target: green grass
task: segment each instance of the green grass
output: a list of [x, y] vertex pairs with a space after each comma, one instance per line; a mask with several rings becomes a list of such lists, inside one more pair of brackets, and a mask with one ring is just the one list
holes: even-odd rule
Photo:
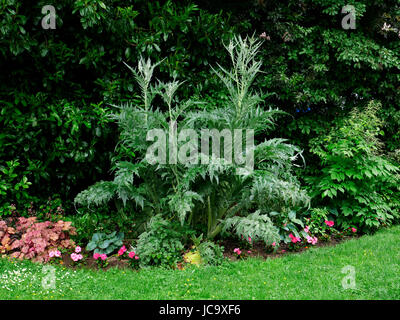
[[[195, 267], [181, 271], [156, 268], [138, 271], [111, 269], [107, 271], [75, 270], [56, 267], [56, 288], [49, 290], [42, 289], [41, 281], [46, 274], [42, 272], [43, 266], [26, 261], [22, 262], [13, 262], [0, 258], [0, 299], [268, 299], [400, 299], [400, 225], [389, 229], [382, 230], [373, 236], [365, 236], [342, 243], [334, 247], [315, 248], [300, 254], [290, 254], [280, 258], [264, 260], [256, 259], [234, 262], [228, 262], [219, 267]], [[342, 273], [342, 268], [349, 265], [355, 267], [355, 289], [343, 289], [341, 280], [347, 275]]]

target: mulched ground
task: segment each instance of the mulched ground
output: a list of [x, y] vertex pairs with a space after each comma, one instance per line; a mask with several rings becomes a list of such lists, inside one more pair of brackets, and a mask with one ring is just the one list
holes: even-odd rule
[[71, 255], [64, 255], [66, 254], [62, 255], [62, 264], [63, 266], [75, 269], [79, 268], [100, 269], [106, 270], [112, 267], [125, 268], [131, 268], [127, 259], [118, 259], [117, 257], [113, 256], [107, 258], [107, 264], [108, 265], [103, 268], [98, 268], [98, 263], [94, 258], [90, 256], [86, 257], [84, 261], [85, 261], [84, 264], [79, 264], [79, 266], [76, 266], [70, 256]]
[[344, 236], [341, 238], [337, 238], [333, 236], [324, 241], [320, 241], [315, 245], [309, 245], [303, 246], [298, 249], [294, 251], [290, 249], [290, 244], [281, 243], [279, 249], [275, 252], [268, 251], [268, 250], [263, 242], [259, 242], [255, 243], [251, 246], [249, 244], [243, 243], [241, 246], [237, 241], [231, 240], [223, 240], [218, 243], [224, 247], [224, 256], [234, 261], [238, 259], [238, 255], [233, 251], [235, 248], [239, 248], [248, 257], [261, 257], [265, 259], [269, 258], [273, 258], [280, 257], [285, 254], [294, 253], [299, 253], [307, 250], [312, 247], [317, 247], [334, 246], [344, 241], [354, 238], [359, 236]]
[[[282, 244], [276, 252], [272, 252], [268, 250], [263, 242], [254, 243], [252, 246], [244, 242], [238, 243], [238, 241], [234, 239], [227, 239], [219, 241], [218, 244], [224, 247], [224, 256], [232, 261], [238, 260], [238, 255], [233, 250], [238, 247], [244, 253], [246, 257], [260, 257], [265, 259], [270, 258], [276, 258], [288, 254], [299, 253], [307, 250], [312, 247], [317, 247], [334, 246], [342, 242], [359, 236], [345, 236], [341, 238], [337, 238], [332, 236], [324, 241], [320, 241], [314, 246], [310, 245], [301, 247], [296, 251], [291, 250], [289, 244]], [[84, 265], [76, 266], [69, 255], [63, 255], [62, 258], [63, 262], [62, 263], [65, 267], [76, 268], [82, 268], [99, 269], [97, 261], [90, 256], [86, 257]], [[114, 256], [112, 256], [107, 259], [108, 265], [102, 269], [106, 270], [112, 267], [125, 268], [130, 268], [128, 260], [124, 259], [121, 260]], [[176, 269], [182, 269], [185, 265], [179, 262]]]

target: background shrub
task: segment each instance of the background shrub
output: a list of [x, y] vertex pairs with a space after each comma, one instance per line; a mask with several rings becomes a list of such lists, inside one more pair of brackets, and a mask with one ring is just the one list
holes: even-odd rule
[[400, 189], [399, 168], [384, 155], [379, 137], [383, 133], [382, 128], [383, 122], [376, 116], [381, 105], [373, 100], [365, 108], [353, 110], [347, 118], [336, 120], [336, 124], [326, 134], [311, 140], [312, 152], [319, 156], [321, 163], [320, 175], [307, 178], [313, 196], [318, 198], [327, 199], [324, 203], [339, 210], [338, 221], [344, 229], [354, 225], [371, 229], [390, 224], [399, 218], [400, 199], [399, 194]]
[[[131, 150], [118, 146], [118, 159], [113, 159], [118, 138], [118, 128], [108, 115], [116, 110], [110, 104], [123, 103], [140, 104], [140, 89], [133, 83], [122, 62], [135, 66], [141, 54], [155, 61], [165, 60], [158, 68], [155, 76], [163, 81], [175, 75], [178, 81], [187, 80], [177, 93], [182, 102], [189, 97], [197, 98], [202, 91], [207, 94], [202, 98], [211, 109], [227, 103], [228, 92], [219, 84], [217, 74], [209, 75], [209, 66], [215, 66], [217, 61], [226, 61], [227, 53], [219, 43], [226, 43], [235, 34], [263, 36], [264, 41], [260, 48], [260, 58], [265, 68], [253, 84], [261, 93], [262, 109], [278, 108], [293, 116], [276, 118], [279, 135], [302, 150], [307, 167], [296, 170], [299, 180], [304, 183], [306, 177], [319, 177], [322, 161], [310, 141], [324, 139], [330, 126], [341, 127], [337, 120], [347, 118], [353, 109], [373, 99], [382, 103], [375, 116], [382, 118], [380, 164], [370, 166], [385, 167], [384, 162], [399, 167], [400, 117], [398, 81], [400, 64], [399, 5], [395, 0], [362, 0], [356, 2], [356, 30], [344, 30], [341, 26], [341, 8], [349, 3], [344, 0], [267, 1], [203, 0], [174, 2], [137, 0], [132, 3], [120, 0], [101, 1], [61, 0], [56, 2], [57, 30], [44, 30], [41, 26], [41, 9], [47, 1], [3, 0], [0, 5], [0, 126], [0, 168], [9, 168], [7, 162], [19, 163], [11, 177], [3, 173], [0, 178], [0, 215], [16, 212], [9, 206], [15, 202], [18, 211], [27, 212], [26, 208], [37, 212], [44, 199], [60, 197], [68, 214], [74, 212], [73, 200], [77, 193], [97, 181], [110, 180], [113, 176], [109, 170], [116, 162], [133, 156]], [[368, 219], [368, 228], [377, 226], [376, 217], [395, 222], [397, 201], [392, 186], [385, 187], [380, 174], [377, 198], [359, 201], [358, 194], [351, 194], [360, 216], [348, 213], [352, 223], [365, 224]], [[122, 211], [120, 203], [112, 201], [104, 209], [104, 217], [91, 219], [98, 221], [97, 229], [105, 228], [110, 231], [121, 227], [113, 217], [126, 217], [141, 227], [135, 233], [142, 233], [149, 214], [138, 215], [136, 205]], [[84, 213], [77, 218], [83, 231], [89, 219]], [[332, 201], [315, 196], [316, 205], [332, 205]], [[327, 190], [314, 185], [313, 189], [321, 194]], [[353, 178], [346, 176], [345, 184], [351, 184]], [[358, 189], [362, 198], [367, 189]], [[371, 208], [375, 200], [379, 208]], [[335, 201], [339, 196], [329, 193]]]

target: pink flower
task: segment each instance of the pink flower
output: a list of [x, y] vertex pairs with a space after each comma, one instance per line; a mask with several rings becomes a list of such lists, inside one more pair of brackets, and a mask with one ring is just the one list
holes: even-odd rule
[[57, 249], [54, 253], [54, 256], [57, 257], [61, 257], [61, 252], [58, 250]]
[[131, 257], [131, 259], [135, 256], [135, 252], [131, 251], [133, 252], [129, 252], [128, 255], [130, 259]]
[[285, 250], [280, 251], [283, 253], [287, 251]]
[[80, 254], [77, 255], [78, 259], [79, 260], [83, 259], [83, 256]]
[[79, 258], [78, 254], [74, 253], [72, 253], [71, 256], [72, 260], [76, 262], [77, 260], [78, 262]]
[[352, 229], [351, 227], [351, 229], [354, 234], [357, 230], [357, 229], [353, 227]]
[[51, 258], [54, 257], [55, 253], [54, 251], [50, 251], [49, 254], [50, 259]]
[[137, 260], [140, 258], [136, 255], [135, 258]]
[[235, 248], [233, 251], [239, 255], [241, 254], [241, 250], [239, 248]]
[[317, 243], [318, 240], [317, 237], [315, 237], [307, 236], [307, 242], [313, 244], [313, 245]]
[[252, 240], [251, 237], [248, 237], [248, 241], [251, 243]]
[[248, 250], [248, 253], [251, 253], [251, 250]]
[[118, 253], [119, 256], [123, 255], [127, 250], [124, 244], [119, 250]]
[[334, 225], [334, 221], [331, 221], [325, 220], [325, 224], [330, 227], [332, 227]]
[[93, 257], [96, 261], [100, 256], [100, 254], [98, 253], [94, 253]]
[[307, 234], [309, 231], [309, 226], [306, 226], [304, 229], [304, 230]]
[[100, 257], [102, 261], [103, 259], [103, 261], [107, 259], [107, 255], [105, 254], [101, 254]]
[[273, 242], [272, 245], [274, 248], [276, 246], [276, 242]]
[[80, 253], [81, 251], [81, 247], [79, 246], [78, 245], [75, 249], [75, 250], [76, 253]]
[[302, 240], [298, 237], [293, 236], [293, 235], [291, 232], [289, 235], [290, 239], [291, 237], [291, 242], [294, 243], [300, 242]]

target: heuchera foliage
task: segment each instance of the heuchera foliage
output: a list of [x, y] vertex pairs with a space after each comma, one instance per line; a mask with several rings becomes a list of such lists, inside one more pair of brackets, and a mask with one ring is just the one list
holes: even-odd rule
[[58, 221], [54, 223], [49, 221], [41, 222], [37, 222], [36, 217], [27, 218], [21, 217], [14, 221], [11, 218], [6, 221], [0, 221], [0, 253], [5, 254], [10, 254], [12, 257], [20, 259], [29, 259], [40, 262], [47, 262], [49, 259], [49, 251], [56, 248], [65, 249], [74, 249], [75, 243], [68, 237], [75, 234], [75, 229], [71, 226], [71, 222]]

